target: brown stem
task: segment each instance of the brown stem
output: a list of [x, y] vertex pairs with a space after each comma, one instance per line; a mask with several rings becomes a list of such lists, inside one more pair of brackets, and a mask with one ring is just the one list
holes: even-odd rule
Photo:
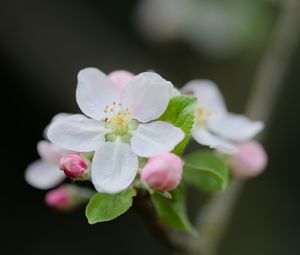
[[150, 197], [149, 193], [143, 190], [139, 190], [137, 195], [134, 199], [133, 208], [141, 215], [144, 222], [147, 227], [150, 231], [158, 240], [164, 244], [173, 251], [182, 251], [186, 249], [182, 242], [184, 237], [183, 235], [181, 239], [179, 236], [180, 234], [167, 227], [160, 221]]

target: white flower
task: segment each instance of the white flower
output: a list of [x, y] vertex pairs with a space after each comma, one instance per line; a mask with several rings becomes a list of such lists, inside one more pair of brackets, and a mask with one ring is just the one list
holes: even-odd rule
[[206, 80], [193, 80], [184, 86], [181, 91], [183, 94], [192, 95], [196, 97], [198, 101], [198, 104], [195, 115], [195, 123], [191, 133], [194, 139], [200, 144], [209, 146], [210, 148], [214, 148], [223, 153], [232, 154], [238, 152], [234, 143], [241, 142], [249, 140], [262, 130], [264, 126], [262, 122], [258, 121], [252, 121], [243, 115], [235, 114], [227, 112], [224, 100], [218, 88], [212, 81]]
[[150, 157], [163, 152], [169, 152], [185, 137], [182, 130], [166, 122], [160, 121], [148, 122], [157, 119], [166, 109], [173, 90], [173, 85], [156, 74], [148, 72], [139, 74], [130, 80], [125, 87], [121, 90], [102, 72], [94, 68], [87, 68], [79, 71], [76, 95], [77, 102], [80, 108], [88, 117], [78, 114], [53, 123], [48, 130], [48, 138], [55, 144], [66, 149], [82, 152], [95, 151], [92, 163], [92, 181], [98, 192], [117, 193], [127, 188], [135, 178], [138, 168], [138, 157]]
[[32, 186], [36, 188], [43, 189], [48, 189], [53, 187], [57, 185], [65, 179], [65, 175], [58, 167], [58, 163], [60, 158], [68, 154], [69, 152], [65, 150], [61, 149], [47, 141], [44, 140], [39, 142], [37, 146], [37, 150], [41, 158], [40, 160], [35, 161], [28, 166], [25, 172], [25, 180]]

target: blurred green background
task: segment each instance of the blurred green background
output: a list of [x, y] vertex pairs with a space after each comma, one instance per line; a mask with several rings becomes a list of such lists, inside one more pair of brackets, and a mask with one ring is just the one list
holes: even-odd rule
[[[208, 78], [216, 81], [223, 92], [230, 111], [243, 112], [259, 61], [263, 52], [268, 45], [272, 27], [277, 18], [278, 8], [276, 1], [251, 0], [229, 0], [219, 1], [191, 0], [185, 1], [173, 0], [73, 1], [1, 0], [0, 5], [0, 43], [2, 115], [1, 129], [3, 133], [1, 150], [2, 158], [1, 205], [2, 254], [46, 255], [79, 254], [93, 255], [98, 254], [171, 254], [166, 248], [154, 239], [144, 226], [138, 215], [131, 211], [114, 221], [92, 226], [88, 225], [84, 215], [84, 208], [69, 214], [60, 214], [44, 206], [44, 191], [37, 190], [26, 184], [23, 177], [26, 166], [38, 157], [35, 148], [37, 141], [42, 140], [42, 131], [53, 115], [59, 112], [79, 112], [75, 99], [76, 75], [80, 69], [89, 66], [97, 67], [107, 73], [117, 69], [125, 69], [137, 73], [147, 70], [154, 70], [180, 87], [193, 78]], [[299, 134], [300, 116], [299, 85], [300, 45], [294, 56], [277, 101], [268, 129], [265, 145], [270, 157], [268, 169], [263, 175], [249, 181], [243, 190], [226, 237], [220, 248], [220, 255], [267, 255], [300, 254], [299, 242], [300, 212], [298, 182], [300, 178], [298, 159], [300, 138]], [[199, 194], [194, 193], [189, 199], [192, 215], [194, 210], [193, 204]]]

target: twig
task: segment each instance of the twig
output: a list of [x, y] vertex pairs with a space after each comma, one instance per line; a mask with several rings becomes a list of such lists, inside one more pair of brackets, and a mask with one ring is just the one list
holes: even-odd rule
[[141, 215], [144, 222], [148, 228], [157, 239], [164, 244], [174, 252], [184, 252], [186, 248], [183, 241], [184, 236], [180, 237], [180, 233], [178, 233], [168, 228], [160, 221], [150, 197], [149, 193], [142, 190], [139, 190], [137, 195], [134, 199], [133, 208]]
[[[263, 57], [255, 78], [253, 90], [246, 109], [246, 113], [250, 118], [263, 120], [268, 125], [275, 101], [277, 98], [284, 79], [287, 72], [290, 61], [299, 41], [300, 33], [300, 0], [283, 0], [281, 3], [281, 8], [277, 24], [274, 29], [269, 46]], [[199, 233], [199, 238], [192, 240], [189, 244], [189, 252], [186, 254], [209, 255], [213, 255], [217, 254], [218, 245], [222, 239], [223, 235], [230, 220], [234, 206], [243, 186], [243, 182], [239, 180], [235, 180], [229, 188], [223, 193], [214, 196], [206, 206], [199, 214], [197, 225]]]
[[198, 238], [190, 240], [188, 252], [185, 254], [198, 255], [216, 255], [216, 250], [230, 218], [232, 210], [240, 192], [244, 182], [238, 180], [234, 180], [224, 193], [221, 193], [212, 197], [210, 201], [202, 209], [199, 213], [198, 217], [196, 220], [196, 224], [199, 234]]
[[257, 71], [252, 92], [249, 98], [249, 102], [246, 108], [246, 113], [249, 117], [262, 120], [267, 124], [269, 121], [275, 101], [278, 96], [280, 88], [283, 84], [283, 81], [288, 70], [289, 65], [291, 61], [291, 58], [298, 45], [300, 36], [300, 17], [299, 13], [300, 9], [300, 0], [281, 0], [281, 9], [277, 24], [271, 37], [270, 44], [257, 70]]

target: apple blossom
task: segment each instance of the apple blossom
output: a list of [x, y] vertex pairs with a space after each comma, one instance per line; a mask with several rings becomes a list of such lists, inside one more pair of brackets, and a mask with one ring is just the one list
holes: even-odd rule
[[229, 165], [232, 171], [234, 176], [238, 178], [244, 178], [253, 177], [261, 173], [265, 169], [267, 162], [267, 155], [262, 145], [255, 141], [247, 141], [249, 142], [242, 143], [237, 145], [238, 152], [230, 157], [229, 161]]
[[196, 97], [198, 101], [198, 105], [195, 114], [195, 123], [191, 133], [193, 137], [198, 143], [214, 148], [223, 153], [230, 154], [236, 153], [237, 149], [234, 143], [247, 141], [251, 139], [259, 132], [263, 129], [263, 123], [259, 121], [252, 121], [243, 115], [235, 114], [227, 112], [224, 100], [216, 85], [211, 80], [193, 80], [186, 84], [181, 91], [183, 94], [192, 95]]
[[89, 178], [89, 164], [85, 158], [83, 156], [79, 155], [68, 155], [63, 157], [62, 157], [59, 162], [59, 169], [63, 171], [65, 174], [67, 176], [74, 180], [79, 179], [85, 179]]
[[150, 188], [156, 189], [162, 191], [169, 191], [176, 188], [179, 184], [181, 180], [183, 169], [183, 163], [182, 159], [178, 156], [172, 153], [163, 153], [150, 158], [147, 163], [144, 167], [141, 173], [141, 180], [146, 183], [150, 186]]
[[117, 193], [127, 188], [135, 178], [138, 168], [138, 157], [151, 157], [158, 154], [171, 151], [184, 137], [183, 131], [171, 124], [163, 121], [153, 121], [162, 115], [166, 109], [173, 90], [173, 85], [155, 73], [148, 72], [142, 73], [130, 79], [124, 89], [122, 90], [97, 68], [87, 68], [80, 71], [78, 75], [78, 83], [76, 93], [76, 100], [81, 110], [87, 117], [81, 114], [76, 114], [55, 122], [49, 127], [48, 136], [53, 143], [63, 148], [80, 152], [95, 152], [92, 162], [91, 171], [92, 182], [98, 192]]

